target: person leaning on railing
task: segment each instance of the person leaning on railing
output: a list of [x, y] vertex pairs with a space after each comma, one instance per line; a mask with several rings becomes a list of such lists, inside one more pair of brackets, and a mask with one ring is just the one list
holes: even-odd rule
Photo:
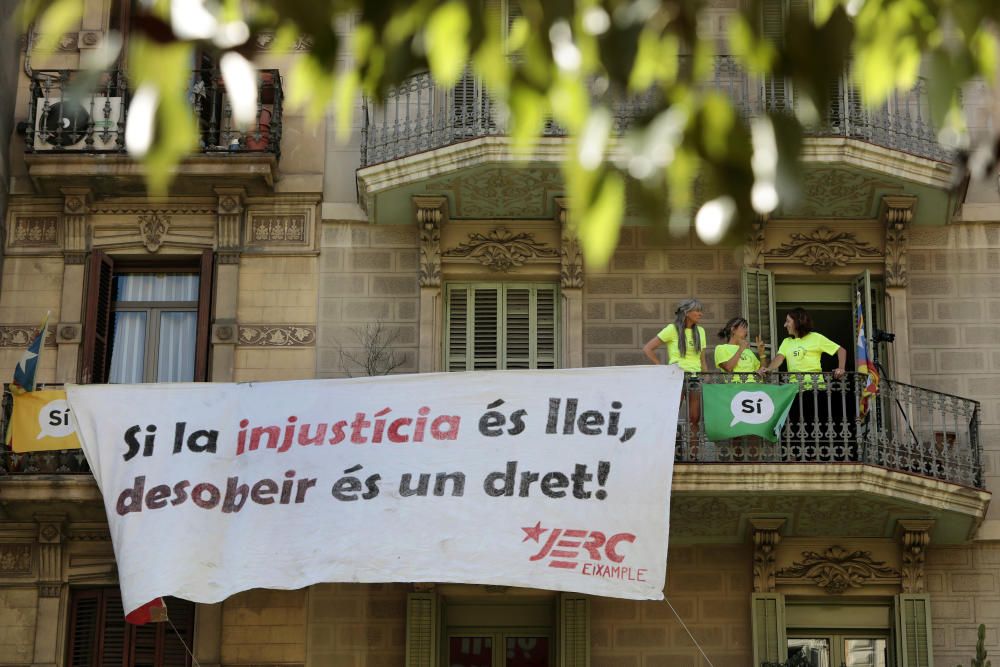
[[760, 358], [764, 356], [764, 348], [762, 338], [758, 336], [756, 342], [759, 358], [749, 349], [750, 343], [748, 339], [749, 325], [748, 321], [741, 317], [734, 317], [728, 321], [718, 334], [719, 338], [725, 342], [717, 346], [714, 353], [715, 365], [723, 372], [735, 375], [727, 380], [731, 382], [758, 382], [754, 374], [761, 366]]
[[[704, 328], [698, 325], [703, 315], [703, 305], [698, 299], [690, 298], [681, 302], [675, 311], [675, 320], [647, 342], [643, 348], [644, 353], [655, 365], [660, 363], [655, 349], [666, 343], [668, 364], [678, 364], [681, 369], [690, 374], [708, 371], [706, 357], [707, 337]], [[687, 393], [690, 425], [695, 426], [699, 422], [700, 408], [700, 395], [696, 382], [690, 382]]]

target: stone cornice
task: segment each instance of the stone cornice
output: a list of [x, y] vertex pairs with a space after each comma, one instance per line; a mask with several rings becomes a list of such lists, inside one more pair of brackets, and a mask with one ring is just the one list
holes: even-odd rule
[[6, 478], [0, 485], [0, 503], [8, 503], [23, 502], [36, 503], [44, 501], [99, 503], [103, 503], [102, 496], [93, 477], [88, 474], [71, 475], [20, 475], [16, 478]]

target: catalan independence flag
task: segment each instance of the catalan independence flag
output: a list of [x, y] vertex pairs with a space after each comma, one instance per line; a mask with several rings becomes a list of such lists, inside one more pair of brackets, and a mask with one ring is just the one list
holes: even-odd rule
[[[9, 386], [11, 393], [18, 394], [35, 391], [36, 383], [36, 372], [42, 348], [46, 335], [50, 313], [47, 312], [43, 321], [33, 337], [29, 340], [27, 348], [15, 368], [12, 381]], [[9, 420], [7, 431], [4, 435], [4, 442], [7, 446], [11, 446], [13, 420]]]
[[879, 374], [869, 355], [866, 335], [862, 301], [859, 292], [856, 319], [856, 368], [858, 373], [868, 376], [859, 403], [859, 417], [864, 418], [868, 411], [870, 398], [878, 393]]

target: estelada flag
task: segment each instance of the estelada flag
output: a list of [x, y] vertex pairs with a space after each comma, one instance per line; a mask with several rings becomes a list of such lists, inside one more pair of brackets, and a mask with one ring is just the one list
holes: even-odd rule
[[125, 621], [134, 625], [143, 625], [150, 622], [164, 622], [168, 618], [166, 605], [163, 598], [157, 598], [138, 607], [126, 616]]

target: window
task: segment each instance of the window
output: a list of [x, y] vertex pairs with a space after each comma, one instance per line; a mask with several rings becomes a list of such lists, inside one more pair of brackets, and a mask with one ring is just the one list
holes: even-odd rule
[[91, 256], [83, 350], [82, 382], [126, 383], [195, 381], [207, 379], [207, 361], [212, 269], [212, 252], [206, 250], [199, 262], [155, 267], [125, 265], [117, 267], [110, 257], [98, 251]]
[[889, 644], [886, 636], [874, 636], [814, 633], [806, 633], [810, 636], [789, 636], [787, 640], [788, 652], [788, 664], [804, 667], [887, 667], [889, 663]]
[[116, 588], [88, 588], [71, 590], [66, 667], [191, 667], [191, 660], [184, 645], [193, 646], [195, 604], [176, 598], [166, 598], [165, 601], [171, 623], [150, 623], [139, 627], [125, 623], [120, 593]]
[[448, 371], [507, 369], [552, 369], [558, 366], [558, 337], [557, 324], [558, 290], [554, 284], [513, 283], [493, 284], [450, 283], [446, 290], [445, 364]]

